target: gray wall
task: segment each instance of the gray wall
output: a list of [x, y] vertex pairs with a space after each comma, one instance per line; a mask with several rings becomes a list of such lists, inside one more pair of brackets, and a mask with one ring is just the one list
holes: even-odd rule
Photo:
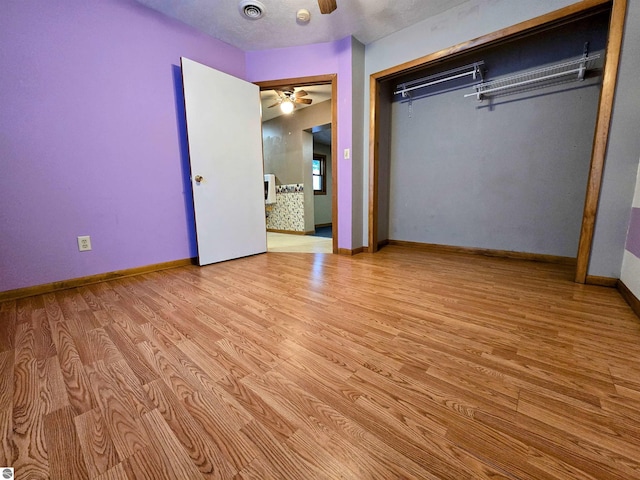
[[[421, 97], [414, 99], [410, 115], [408, 102], [395, 101], [391, 107], [389, 192], [389, 239], [516, 251], [574, 257], [577, 251], [599, 92], [600, 75], [581, 82], [572, 82], [499, 97], [479, 103], [462, 95], [473, 91], [466, 80], [444, 84], [414, 92]], [[478, 60], [486, 61], [488, 80], [579, 57], [584, 42], [590, 41], [592, 52], [604, 49], [608, 16], [600, 15], [562, 28], [448, 62], [411, 76], [424, 76]]]
[[362, 140], [364, 136], [364, 124], [365, 120], [364, 109], [365, 101], [363, 85], [365, 81], [364, 67], [365, 63], [365, 47], [356, 39], [352, 37], [352, 137], [353, 141], [351, 147], [352, 187], [352, 223], [351, 228], [352, 250], [367, 244], [362, 242], [362, 232], [365, 222], [363, 215], [363, 204], [364, 192], [368, 185], [363, 179], [365, 159], [368, 159], [368, 150], [362, 148]]
[[313, 152], [327, 156], [326, 157], [326, 195], [314, 195], [314, 221], [315, 225], [328, 224], [332, 222], [332, 196], [333, 192], [332, 183], [332, 162], [331, 147], [332, 146], [314, 142]]
[[[367, 152], [369, 145], [369, 98], [370, 94], [369, 75], [382, 71], [459, 44], [497, 31], [572, 4], [576, 0], [536, 0], [535, 2], [523, 0], [468, 0], [467, 2], [369, 44], [365, 48], [365, 75], [367, 79], [364, 84], [365, 111], [364, 109], [365, 127], [363, 134], [363, 149]], [[368, 236], [368, 219], [367, 212], [369, 200], [368, 190], [364, 190], [363, 216], [365, 220], [363, 231], [365, 242]], [[363, 176], [367, 183], [369, 176], [369, 164], [365, 161]]]
[[304, 232], [314, 232], [314, 220], [315, 216], [314, 209], [314, 195], [312, 183], [312, 171], [313, 149], [313, 135], [308, 131], [302, 131], [300, 133], [302, 141], [302, 163], [303, 173], [304, 195]]
[[389, 240], [390, 191], [391, 156], [391, 135], [386, 133], [391, 132], [391, 111], [393, 92], [393, 85], [389, 82], [380, 84], [378, 101], [379, 111], [379, 126], [381, 134], [378, 137], [378, 210], [377, 237], [378, 243]]

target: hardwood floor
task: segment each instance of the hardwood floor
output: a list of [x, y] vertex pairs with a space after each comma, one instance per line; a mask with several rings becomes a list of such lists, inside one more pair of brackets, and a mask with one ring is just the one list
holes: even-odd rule
[[16, 478], [281, 479], [640, 479], [640, 322], [615, 289], [573, 284], [571, 267], [455, 254], [427, 254], [400, 247], [387, 247], [378, 253], [354, 256], [270, 253], [202, 268], [191, 266], [0, 303], [0, 466], [16, 467]]

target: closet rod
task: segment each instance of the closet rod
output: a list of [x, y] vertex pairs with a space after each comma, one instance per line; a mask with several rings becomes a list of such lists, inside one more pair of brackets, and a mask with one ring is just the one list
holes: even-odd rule
[[[459, 78], [472, 75], [474, 79], [478, 76], [482, 77], [482, 73], [480, 67], [484, 65], [484, 61], [480, 61], [472, 64], [467, 65], [436, 74], [425, 77], [400, 84], [396, 87], [398, 90], [394, 92], [394, 95], [401, 94], [405, 97], [407, 92], [425, 87], [434, 85]], [[463, 72], [468, 69], [470, 71]]]

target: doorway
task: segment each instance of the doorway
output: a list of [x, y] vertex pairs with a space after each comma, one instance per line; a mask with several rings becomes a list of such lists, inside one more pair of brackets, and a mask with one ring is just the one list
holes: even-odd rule
[[[268, 251], [280, 252], [337, 253], [337, 177], [335, 168], [336, 124], [337, 113], [336, 90], [336, 75], [315, 76], [256, 83], [261, 89], [264, 173], [275, 176], [276, 194], [265, 206]], [[292, 113], [283, 113], [283, 107], [292, 107]]]

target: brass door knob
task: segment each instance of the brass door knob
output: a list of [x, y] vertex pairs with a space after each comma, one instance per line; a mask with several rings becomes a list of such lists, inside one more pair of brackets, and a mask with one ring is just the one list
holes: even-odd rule
[[196, 175], [194, 178], [195, 182], [198, 183], [202, 182], [203, 181], [203, 177], [200, 175]]

